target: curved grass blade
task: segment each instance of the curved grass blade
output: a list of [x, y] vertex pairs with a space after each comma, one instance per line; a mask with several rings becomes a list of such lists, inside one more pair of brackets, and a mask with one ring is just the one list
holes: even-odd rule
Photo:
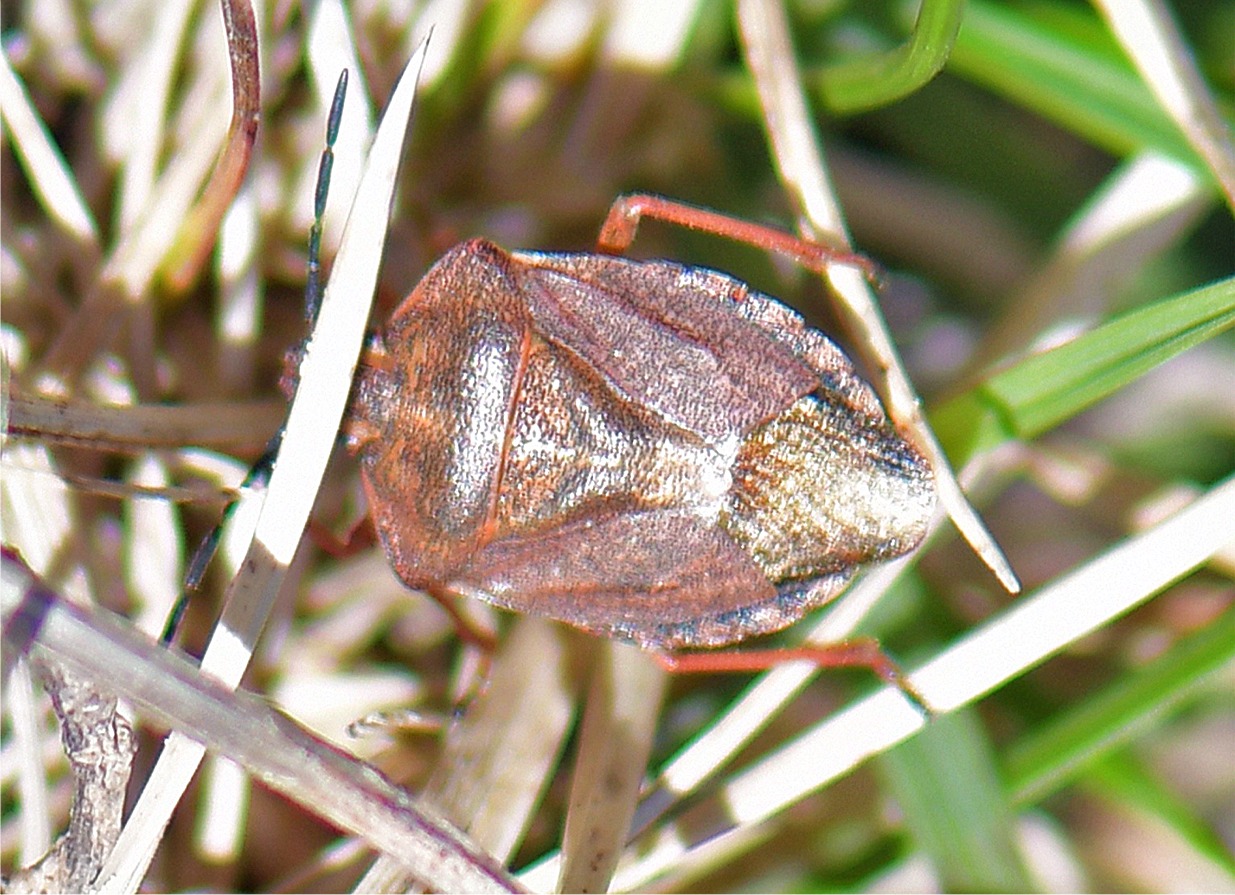
[[1066, 421], [1171, 358], [1235, 326], [1235, 278], [1231, 278], [1128, 312], [1055, 349], [1024, 359], [1013, 367], [995, 375], [972, 391], [940, 406], [932, 415], [933, 426], [956, 462], [1011, 438], [1030, 439]]

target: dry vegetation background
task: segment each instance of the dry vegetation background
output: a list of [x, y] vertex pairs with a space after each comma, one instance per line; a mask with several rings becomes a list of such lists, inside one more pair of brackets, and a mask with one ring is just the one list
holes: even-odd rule
[[[939, 684], [995, 693], [938, 719], [913, 741], [887, 748], [920, 722], [893, 698], [884, 741], [880, 708], [871, 746], [826, 739], [834, 712], [875, 687], [867, 674], [827, 673], [779, 708], [767, 693], [737, 710], [758, 735], [714, 774], [701, 753], [668, 764], [695, 737], [719, 741], [714, 725], [747, 688], [747, 677], [668, 680], [640, 656], [535, 622], [466, 607], [502, 632], [490, 684], [474, 697], [483, 663], [433, 603], [402, 588], [376, 549], [340, 560], [304, 543], [279, 590], [242, 687], [431, 802], [515, 873], [565, 854], [568, 887], [605, 884], [645, 774], [644, 834], [625, 854], [617, 886], [693, 890], [1232, 890], [1235, 886], [1235, 496], [1235, 298], [1231, 120], [1235, 87], [1235, 3], [1193, 3], [1133, 38], [1128, 19], [1160, 5], [926, 3], [962, 25], [946, 69], [923, 87], [868, 103], [836, 71], [894, 49], [913, 26], [913, 7], [892, 3], [789, 3], [787, 14], [812, 115], [854, 243], [886, 270], [879, 303], [937, 432], [1031, 597], [1055, 593], [1058, 607], [1013, 635], [1046, 663], [1023, 675], [982, 653]], [[650, 190], [793, 229], [797, 173], [777, 168], [749, 64], [758, 21], [778, 19], [778, 4], [678, 3], [270, 3], [256, 9], [261, 68], [260, 121], [246, 180], [219, 225], [189, 217], [223, 144], [232, 110], [227, 41], [216, 4], [123, 0], [97, 5], [42, 0], [2, 5], [5, 142], [0, 158], [5, 424], [3, 535], [56, 592], [118, 612], [155, 637], [182, 583], [188, 559], [287, 413], [278, 385], [286, 352], [304, 340], [303, 288], [313, 189], [330, 95], [341, 67], [352, 71], [324, 237], [327, 268], [335, 255], [365, 146], [408, 56], [435, 25], [399, 182], [372, 319], [388, 313], [444, 248], [477, 233], [512, 248], [586, 250], [616, 194]], [[124, 847], [157, 843], [145, 890], [349, 890], [375, 858], [321, 802], [315, 814], [210, 754], [161, 833]], [[1014, 603], [946, 522], [908, 571], [866, 589], [889, 592], [860, 624], [914, 668]], [[7, 678], [0, 780], [5, 878], [39, 858], [66, 826], [74, 789], [41, 669]], [[850, 346], [820, 280], [751, 249], [648, 224], [635, 252], [718, 267], [788, 301]], [[1177, 118], [1163, 72], [1128, 58], [1166, 34], [1200, 77], [1183, 94], [1212, 104], [1217, 130]], [[180, 646], [200, 656], [244, 544], [245, 511], [183, 622]], [[341, 534], [364, 512], [354, 463], [338, 449], [316, 502], [315, 522]], [[130, 810], [153, 767], [168, 721], [122, 702], [136, 727]], [[198, 274], [175, 283], [168, 259], [208, 234], [217, 245]], [[96, 689], [125, 691], [138, 676], [119, 661]], [[1091, 633], [1084, 606], [1109, 598], [1121, 607]], [[1156, 529], [1198, 497], [1211, 515]], [[366, 887], [402, 885], [402, 871], [381, 863]], [[39, 123], [65, 161], [31, 154]], [[403, 726], [348, 726], [377, 711], [399, 713]], [[532, 888], [554, 886], [556, 863], [521, 877]], [[1094, 565], [1110, 547], [1128, 548], [1111, 570]], [[202, 719], [194, 735], [225, 734], [226, 723]], [[802, 731], [821, 731], [819, 744], [790, 751]], [[682, 803], [665, 794], [697, 775]]]

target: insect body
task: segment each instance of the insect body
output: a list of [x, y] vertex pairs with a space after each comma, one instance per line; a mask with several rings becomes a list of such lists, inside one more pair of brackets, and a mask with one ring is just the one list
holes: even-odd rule
[[923, 538], [936, 498], [928, 462], [889, 423], [873, 392], [837, 347], [782, 304], [719, 272], [663, 261], [638, 261], [613, 255], [510, 252], [479, 238], [456, 247], [438, 262], [397, 310], [361, 364], [346, 435], [360, 462], [376, 530], [397, 573], [408, 585], [437, 595], [466, 594], [659, 650], [719, 646], [783, 628], [840, 592], [860, 565], [905, 554]]

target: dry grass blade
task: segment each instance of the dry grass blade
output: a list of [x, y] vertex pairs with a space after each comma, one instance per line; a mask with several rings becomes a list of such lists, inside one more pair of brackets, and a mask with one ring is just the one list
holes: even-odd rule
[[1230, 131], [1192, 56], [1185, 43], [1167, 5], [1159, 0], [1122, 0], [1116, 3], [1100, 0], [1096, 5], [1162, 105], [1177, 123], [1199, 155], [1205, 160], [1220, 185], [1230, 209], [1235, 212], [1235, 148]]
[[[804, 98], [783, 7], [769, 0], [743, 0], [738, 6], [741, 33], [745, 41], [747, 62], [758, 90], [772, 150], [782, 181], [801, 213], [799, 228], [805, 238], [826, 242], [839, 237], [848, 245], [840, 212], [828, 180]], [[891, 417], [914, 434], [915, 441], [926, 454], [934, 470], [941, 503], [969, 543], [1010, 593], [1020, 591], [1019, 581], [986, 526], [966, 498], [944, 452], [925, 421], [919, 401], [864, 278], [857, 271], [839, 267], [829, 274], [829, 282], [840, 299], [850, 326], [862, 336], [861, 343], [871, 352], [881, 373], [881, 389]]]
[[18, 866], [29, 867], [48, 852], [53, 840], [50, 806], [51, 796], [49, 782], [43, 770], [47, 758], [46, 745], [50, 742], [55, 748], [55, 758], [59, 758], [62, 748], [57, 740], [45, 735], [46, 720], [38, 709], [33, 676], [28, 662], [17, 661], [23, 650], [19, 647], [4, 647], [0, 655], [3, 661], [4, 703], [11, 731], [11, 740], [0, 753], [4, 768], [3, 783], [6, 792], [16, 794], [22, 805], [17, 831], [12, 835], [10, 847], [15, 847]]
[[667, 675], [649, 656], [628, 645], [605, 641], [597, 647], [603, 661], [597, 662], [583, 720], [563, 837], [561, 871], [557, 890], [565, 892], [607, 892], [627, 835], [651, 747]]
[[[523, 617], [509, 630], [494, 658], [486, 689], [469, 705], [466, 715], [448, 732], [439, 763], [424, 790], [423, 798], [440, 810], [499, 862], [509, 861], [520, 842], [552, 776], [574, 715], [575, 693], [561, 631], [541, 618]], [[382, 855], [357, 886], [358, 891], [375, 892], [405, 891], [409, 881], [406, 870], [392, 855]]]
[[260, 79], [257, 30], [252, 5], [246, 0], [223, 0], [222, 7], [231, 64], [233, 110], [225, 147], [201, 198], [184, 222], [180, 231], [181, 249], [176, 255], [168, 259], [168, 279], [173, 291], [182, 291], [193, 281], [213, 246], [220, 223], [240, 188], [245, 176], [256, 138], [260, 111]]
[[[204, 743], [237, 761], [262, 781], [343, 828], [363, 836], [377, 848], [395, 855], [414, 870], [416, 878], [445, 891], [518, 891], [518, 887], [493, 860], [430, 807], [420, 804], [376, 773], [367, 764], [316, 739], [257, 696], [235, 691], [202, 674], [197, 667], [104, 612], [73, 607], [43, 585], [16, 555], [5, 550], [3, 568], [3, 608], [7, 649], [31, 647], [36, 658], [59, 661], [91, 680], [108, 680], [108, 686], [176, 730], [192, 730]], [[114, 877], [100, 875], [86, 891], [117, 892]]]
[[1114, 304], [1115, 289], [1197, 224], [1211, 206], [1211, 187], [1194, 169], [1156, 153], [1143, 153], [1121, 165], [1073, 218], [1059, 238], [1057, 248], [1044, 266], [1019, 289], [1002, 324], [987, 337], [981, 351], [971, 360], [970, 369], [977, 372], [1035, 342], [1049, 341], [1059, 334], [1050, 330], [1060, 321], [1097, 320]]
[[[788, 662], [762, 675], [697, 737], [661, 769], [653, 785], [645, 792], [633, 825], [636, 831], [644, 830], [728, 763], [766, 726], [770, 719], [801, 691], [819, 672], [818, 666], [807, 662]], [[843, 601], [826, 614], [806, 635], [805, 642], [822, 645], [839, 642], [852, 632], [865, 614], [884, 594], [910, 561], [904, 558], [874, 569], [848, 590]]]
[[31, 435], [52, 442], [115, 450], [160, 447], [176, 447], [187, 444], [220, 449], [259, 448], [266, 439], [265, 433], [276, 431], [287, 407], [283, 402], [273, 400], [191, 405], [143, 405], [106, 407], [95, 404], [13, 394], [8, 394], [6, 435], [12, 436]]
[[[373, 208], [389, 208], [424, 46], [408, 63], [379, 130], [353, 204], [363, 212], [350, 216], [315, 331], [306, 347], [297, 395], [292, 403], [279, 454], [249, 552], [241, 565], [242, 572], [231, 584], [220, 622], [202, 660], [202, 669], [233, 687], [239, 683], [304, 529], [339, 426], [361, 344], [377, 274], [388, 216], [372, 214]], [[163, 753], [100, 880], [101, 887], [134, 891], [149, 864], [172, 811], [201, 760], [203, 748], [174, 732], [165, 744]]]
[[[214, 161], [228, 125], [227, 110], [208, 97], [215, 83], [215, 72], [205, 68], [191, 71], [190, 100], [182, 110], [195, 137], [172, 157], [156, 181], [148, 184], [139, 172], [132, 183], [126, 175], [121, 195], [122, 229], [84, 298], [41, 360], [37, 391], [58, 395], [66, 393], [83, 372], [81, 365], [107, 346], [125, 326], [148, 331], [153, 325], [145, 298], [156, 273], [174, 243], [175, 237]], [[167, 5], [144, 49], [151, 66], [129, 70], [135, 77], [126, 95], [131, 105], [107, 124], [116, 132], [110, 135], [137, 166], [163, 140], [161, 95], [168, 88], [175, 66], [159, 63], [157, 57], [174, 55], [189, 21], [183, 6]], [[153, 392], [154, 370], [149, 358], [137, 355], [133, 360], [139, 394]], [[125, 217], [124, 208], [130, 208], [133, 218]]]
[[561, 630], [541, 618], [521, 617], [506, 635], [494, 660], [488, 682], [460, 723], [448, 733], [439, 765], [425, 788], [425, 797], [444, 811], [500, 861], [510, 860], [556, 766], [574, 715], [575, 689]]
[[0, 50], [0, 110], [9, 129], [14, 145], [25, 164], [32, 187], [51, 218], [59, 223], [78, 241], [97, 250], [97, 230], [92, 214], [86, 205], [61, 153], [52, 141], [40, 118], [31, 105], [28, 95], [10, 66], [6, 55]]
[[[0, 497], [4, 513], [5, 543], [19, 548], [30, 565], [38, 574], [47, 574], [57, 555], [65, 546], [72, 530], [72, 512], [67, 488], [58, 476], [49, 451], [43, 446], [14, 443], [6, 446], [5, 455], [7, 462], [4, 476], [0, 481]], [[75, 590], [68, 595], [76, 600], [85, 596]]]
[[[1230, 519], [1235, 517], [1235, 479], [1228, 479], [1163, 523], [1130, 539], [1022, 600], [1012, 609], [970, 634], [912, 673], [909, 677], [931, 704], [945, 711], [970, 703], [1131, 609], [1231, 545]], [[652, 843], [641, 842], [637, 858], [633, 852], [617, 876], [620, 889], [639, 890], [670, 871], [679, 876], [692, 866], [698, 872], [750, 842], [750, 828], [849, 771], [866, 758], [899, 743], [925, 723], [894, 689], [883, 689], [806, 731], [730, 780], [718, 796], [730, 821], [728, 828], [697, 842], [673, 824], [658, 831]]]

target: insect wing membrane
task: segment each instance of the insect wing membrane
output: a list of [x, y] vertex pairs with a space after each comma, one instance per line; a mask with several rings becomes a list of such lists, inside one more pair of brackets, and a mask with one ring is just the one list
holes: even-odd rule
[[736, 313], [736, 302], [748, 294], [747, 286], [732, 278], [666, 262], [644, 262], [604, 255], [516, 253], [514, 257], [529, 264], [519, 275], [537, 332], [580, 356], [629, 401], [661, 415], [664, 419], [715, 444], [740, 435], [774, 416], [820, 384], [817, 376], [794, 352]]
[[739, 547], [718, 529], [686, 511], [653, 510], [618, 513], [571, 522], [531, 537], [496, 540], [476, 555], [474, 585], [499, 605], [518, 611], [549, 616], [600, 635], [618, 637], [652, 648], [730, 644], [745, 634], [741, 619], [759, 620], [776, 611], [778, 593]]

